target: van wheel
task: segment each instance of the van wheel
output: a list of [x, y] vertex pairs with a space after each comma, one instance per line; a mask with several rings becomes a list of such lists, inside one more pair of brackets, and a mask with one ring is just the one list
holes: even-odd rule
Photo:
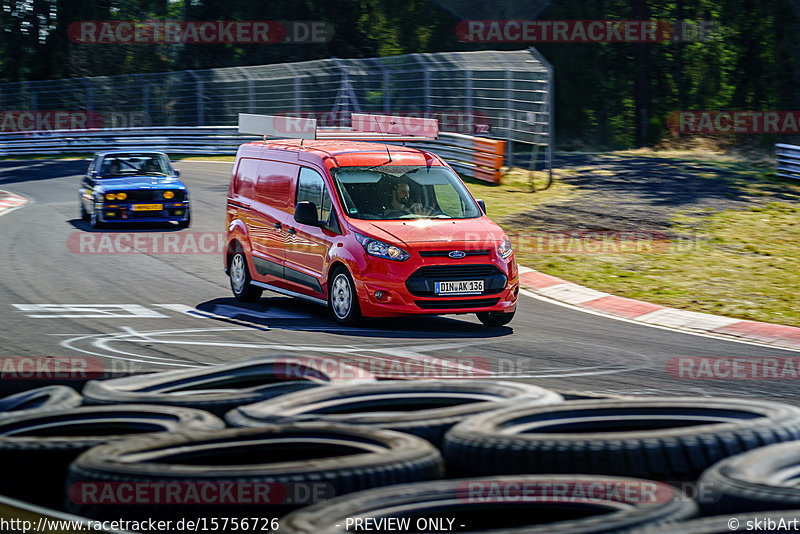
[[344, 268], [338, 268], [329, 282], [328, 302], [330, 310], [337, 321], [342, 324], [349, 325], [356, 325], [360, 323], [362, 318], [355, 285], [350, 275]]
[[229, 275], [231, 288], [235, 298], [241, 302], [247, 302], [254, 303], [260, 300], [263, 290], [250, 285], [252, 280], [248, 269], [246, 259], [243, 251], [240, 247], [236, 252], [231, 260], [229, 268]]
[[496, 312], [480, 312], [476, 314], [478, 319], [486, 326], [491, 327], [497, 327], [506, 325], [513, 319], [515, 312], [506, 313]]

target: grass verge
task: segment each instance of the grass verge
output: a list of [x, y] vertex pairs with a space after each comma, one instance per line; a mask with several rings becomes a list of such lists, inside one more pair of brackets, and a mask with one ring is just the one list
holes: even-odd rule
[[[740, 190], [760, 200], [749, 209], [731, 209], [690, 216], [678, 213], [672, 218], [673, 230], [685, 237], [649, 246], [630, 246], [627, 251], [586, 253], [587, 248], [541, 247], [522, 247], [517, 253], [518, 263], [567, 280], [613, 294], [678, 308], [758, 321], [800, 326], [800, 307], [797, 303], [800, 290], [800, 184], [775, 177], [774, 172], [760, 165], [754, 166], [727, 158], [712, 162], [715, 167], [725, 171], [726, 180], [734, 182]], [[498, 214], [506, 214], [523, 205], [533, 195], [499, 188], [492, 201], [503, 207]], [[581, 194], [581, 189], [565, 188], [556, 183], [550, 193], [554, 198], [570, 200]], [[508, 233], [531, 231], [501, 222]], [[695, 159], [682, 154], [682, 162]]]

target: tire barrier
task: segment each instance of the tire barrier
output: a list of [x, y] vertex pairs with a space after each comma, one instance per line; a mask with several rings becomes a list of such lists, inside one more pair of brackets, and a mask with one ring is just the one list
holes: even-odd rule
[[441, 445], [444, 434], [450, 427], [469, 416], [500, 408], [522, 404], [535, 406], [562, 402], [562, 397], [551, 391], [525, 383], [480, 380], [424, 380], [420, 381], [390, 381], [344, 386], [333, 386], [291, 394], [256, 404], [237, 408], [226, 415], [227, 422], [234, 427], [255, 427], [293, 421], [318, 421], [365, 425], [405, 432], [425, 438], [437, 446]]
[[[791, 510], [800, 510], [800, 486], [794, 481], [800, 470], [800, 407], [752, 399], [625, 397], [569, 391], [562, 395], [527, 383], [472, 379], [379, 381], [349, 360], [329, 369], [330, 358], [277, 356], [202, 368], [88, 382], [82, 396], [67, 386], [47, 386], [0, 399], [0, 494], [0, 519], [6, 506], [2, 498], [17, 499], [95, 519], [175, 519], [191, 517], [282, 517], [279, 530], [293, 532], [335, 532], [338, 517], [422, 521], [452, 517], [463, 522], [457, 531], [540, 532], [699, 532], [757, 531], [768, 520], [794, 520]], [[581, 488], [598, 485], [647, 484], [659, 499], [654, 503], [630, 502], [617, 493], [564, 500], [543, 492], [544, 487]], [[500, 501], [480, 497], [485, 485], [500, 485]], [[532, 488], [534, 492], [523, 499], [506, 498], [505, 489]], [[697, 506], [707, 515], [728, 514], [693, 521]], [[669, 481], [697, 497], [697, 503], [676, 487], [655, 481]], [[737, 529], [722, 521], [737, 518]], [[223, 416], [234, 428], [224, 429]], [[424, 524], [409, 531], [427, 531]], [[270, 523], [256, 530], [275, 529]]]
[[740, 512], [800, 509], [800, 487], [796, 476], [800, 470], [800, 441], [792, 441], [759, 448], [727, 458], [713, 465], [703, 473], [698, 482], [710, 488], [712, 494], [701, 506], [707, 515]]
[[308, 357], [273, 356], [197, 369], [169, 371], [87, 383], [83, 390], [86, 404], [116, 404], [131, 403], [179, 406], [206, 410], [220, 416], [241, 405], [254, 403], [280, 395], [328, 383], [343, 382], [343, 376], [356, 376], [361, 381], [370, 381], [371, 377], [362, 369], [347, 372], [345, 363], [338, 365], [335, 373], [326, 373], [323, 358]]
[[0, 420], [11, 417], [54, 411], [67, 410], [80, 406], [83, 398], [73, 389], [66, 386], [46, 386], [14, 394], [0, 399]]
[[702, 471], [723, 458], [767, 444], [798, 439], [800, 435], [800, 408], [781, 403], [750, 400], [703, 398], [641, 398], [634, 400], [584, 400], [539, 407], [523, 406], [474, 416], [454, 427], [445, 437], [444, 454], [448, 467], [457, 473], [476, 475], [522, 473], [590, 473], [626, 476], [641, 476], [658, 480], [695, 481]]
[[[357, 519], [363, 521], [368, 517], [376, 531], [431, 532], [448, 529], [462, 533], [482, 532], [503, 533], [543, 533], [568, 532], [572, 534], [618, 532], [645, 525], [690, 518], [696, 516], [697, 506], [688, 496], [663, 483], [630, 478], [578, 475], [521, 475], [517, 477], [491, 477], [468, 480], [447, 480], [403, 485], [364, 491], [305, 508], [281, 519], [280, 532], [295, 534], [330, 534], [358, 530]], [[432, 528], [432, 521], [451, 519], [453, 523], [444, 523], [445, 529]], [[578, 489], [586, 492], [582, 498], [574, 494]]]
[[70, 463], [83, 452], [95, 446], [131, 436], [161, 432], [173, 432], [192, 429], [204, 431], [217, 430], [224, 427], [223, 421], [209, 413], [192, 409], [138, 405], [107, 407], [81, 407], [66, 411], [24, 415], [0, 420], [0, 457], [2, 464], [2, 475], [0, 479], [0, 494], [9, 496], [52, 508], [60, 508], [64, 502], [63, 484]]
[[[428, 442], [415, 436], [381, 429], [324, 423], [300, 423], [253, 429], [227, 429], [215, 432], [189, 432], [143, 439], [131, 439], [94, 448], [81, 455], [70, 467], [68, 481], [69, 492], [68, 511], [93, 518], [112, 519], [120, 513], [112, 499], [127, 500], [131, 489], [140, 490], [135, 501], [128, 501], [124, 509], [127, 517], [170, 519], [208, 515], [216, 516], [275, 517], [309, 503], [360, 490], [386, 485], [440, 478], [444, 471], [440, 453]], [[167, 489], [160, 494], [148, 493], [147, 489], [166, 485]], [[111, 496], [112, 500], [98, 501], [96, 495]]]

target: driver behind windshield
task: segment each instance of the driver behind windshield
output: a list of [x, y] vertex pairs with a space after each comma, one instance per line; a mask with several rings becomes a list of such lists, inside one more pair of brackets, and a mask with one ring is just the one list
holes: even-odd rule
[[160, 168], [158, 164], [155, 160], [151, 158], [146, 161], [144, 167], [144, 173], [148, 174], [160, 173]]
[[400, 218], [406, 215], [412, 214], [423, 215], [430, 215], [431, 211], [418, 202], [412, 204], [410, 198], [410, 188], [408, 184], [404, 182], [398, 182], [391, 188], [391, 199], [384, 212], [384, 217], [389, 218]]

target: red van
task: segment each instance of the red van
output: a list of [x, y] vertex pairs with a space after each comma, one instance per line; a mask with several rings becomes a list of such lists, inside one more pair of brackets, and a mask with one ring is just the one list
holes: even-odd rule
[[503, 230], [486, 216], [482, 201], [476, 201], [454, 171], [436, 154], [403, 146], [338, 139], [321, 139], [314, 126], [313, 138], [244, 143], [238, 150], [227, 199], [225, 268], [236, 300], [258, 302], [264, 289], [313, 301], [328, 307], [338, 322], [355, 325], [363, 318], [407, 315], [476, 313], [481, 322], [490, 326], [506, 325], [514, 316], [519, 288], [518, 270], [511, 244]]

